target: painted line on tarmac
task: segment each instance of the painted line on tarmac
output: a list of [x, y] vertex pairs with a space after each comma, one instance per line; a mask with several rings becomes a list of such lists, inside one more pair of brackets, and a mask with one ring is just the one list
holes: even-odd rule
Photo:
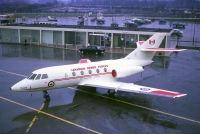
[[[29, 133], [30, 130], [34, 124], [38, 119], [38, 116], [39, 112], [37, 112], [37, 113], [32, 120], [29, 125], [28, 128], [27, 128], [25, 133]], [[41, 111], [44, 107], [45, 105], [45, 103], [43, 103], [40, 108], [39, 110]]]
[[[107, 99], [118, 102], [132, 106], [144, 109], [150, 111], [151, 111], [165, 115], [166, 115], [180, 119], [188, 121], [195, 123], [196, 123], [200, 124], [200, 121], [189, 118], [182, 116], [177, 115], [169, 113], [155, 109], [154, 109], [140, 105], [128, 102], [121, 100], [116, 99], [105, 96], [93, 94], [91, 95], [93, 95]], [[25, 75], [15, 73], [7, 71], [1, 70], [0, 71], [11, 74], [15, 75], [22, 76], [24, 77]], [[85, 93], [90, 94], [92, 93], [86, 92], [88, 91], [80, 90], [80, 88], [78, 91], [84, 92]], [[68, 87], [71, 89], [76, 90], [78, 90], [76, 88]]]
[[26, 77], [28, 76], [24, 75], [12, 72], [0, 69], [0, 72], [8, 73], [9, 74], [18, 76], [22, 77]]
[[[29, 128], [27, 128], [25, 133], [28, 133], [32, 127], [34, 123], [35, 123], [38, 118], [37, 119], [37, 115], [36, 114], [30, 123], [28, 127]], [[23, 77], [27, 77], [24, 75], [20, 74], [8, 71], [4, 70], [1, 70], [0, 68], [0, 72], [8, 73], [9, 74], [18, 76]], [[40, 111], [44, 105], [44, 102], [40, 108]], [[36, 113], [39, 114], [39, 112]]]
[[28, 109], [35, 111], [41, 114], [45, 115], [49, 117], [51, 117], [58, 120], [68, 124], [71, 124], [72, 125], [83, 129], [96, 134], [102, 134], [102, 133], [92, 129], [88, 128], [72, 122], [68, 120], [64, 119], [49, 113], [42, 111], [26, 105], [12, 100], [4, 97], [0, 96], [0, 100], [1, 99], [8, 102], [15, 104]]

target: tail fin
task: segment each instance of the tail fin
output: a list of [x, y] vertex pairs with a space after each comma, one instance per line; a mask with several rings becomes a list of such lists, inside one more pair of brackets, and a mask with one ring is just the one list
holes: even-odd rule
[[125, 57], [125, 59], [130, 59], [145, 60], [151, 60], [155, 54], [155, 51], [142, 51], [142, 49], [151, 48], [158, 48], [162, 42], [164, 38], [167, 35], [163, 33], [157, 33], [155, 34], [148, 39], [147, 41], [143, 42], [137, 42], [137, 48], [135, 50]]

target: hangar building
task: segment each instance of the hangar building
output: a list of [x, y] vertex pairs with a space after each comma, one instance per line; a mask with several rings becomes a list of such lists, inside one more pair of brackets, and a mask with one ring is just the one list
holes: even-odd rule
[[155, 33], [159, 32], [166, 33], [166, 37], [162, 43], [161, 47], [172, 47], [169, 40], [169, 37], [172, 31], [171, 29], [144, 28], [130, 28], [122, 27], [114, 28], [106, 26], [87, 26], [65, 25], [31, 24], [13, 24], [9, 25], [0, 25], [0, 43], [7, 43], [24, 44], [24, 43], [36, 45], [40, 45], [52, 47], [69, 48], [73, 48], [77, 49], [84, 46], [91, 45], [99, 45], [104, 46], [107, 48], [121, 48], [132, 49], [136, 48], [136, 41], [143, 41], [147, 39]]

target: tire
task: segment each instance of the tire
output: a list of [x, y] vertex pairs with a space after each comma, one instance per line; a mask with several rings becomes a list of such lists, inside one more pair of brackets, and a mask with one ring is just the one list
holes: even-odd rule
[[52, 81], [51, 81], [48, 83], [48, 87], [52, 87], [56, 84]]

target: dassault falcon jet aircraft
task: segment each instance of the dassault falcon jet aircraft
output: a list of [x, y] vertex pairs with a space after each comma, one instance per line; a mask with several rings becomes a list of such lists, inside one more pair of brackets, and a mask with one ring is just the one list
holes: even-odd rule
[[152, 63], [152, 59], [156, 52], [166, 52], [181, 51], [185, 50], [183, 49], [159, 48], [159, 47], [165, 37], [165, 33], [157, 33], [150, 37], [147, 41], [137, 42], [137, 48], [127, 56], [123, 58], [115, 60], [107, 60], [103, 61], [93, 62], [87, 59], [81, 59], [78, 64], [57, 66], [49, 67], [44, 68], [33, 71], [31, 75], [12, 86], [10, 90], [17, 91], [43, 91], [44, 95], [48, 96], [47, 90], [52, 89], [67, 87], [78, 86], [85, 86], [106, 88], [115, 92], [121, 91], [146, 94], [151, 95], [155, 95], [175, 98], [180, 97], [187, 95], [177, 92], [171, 91], [155, 88], [133, 84], [134, 83], [127, 83], [116, 81], [120, 78], [126, 77], [144, 71], [144, 67]]

